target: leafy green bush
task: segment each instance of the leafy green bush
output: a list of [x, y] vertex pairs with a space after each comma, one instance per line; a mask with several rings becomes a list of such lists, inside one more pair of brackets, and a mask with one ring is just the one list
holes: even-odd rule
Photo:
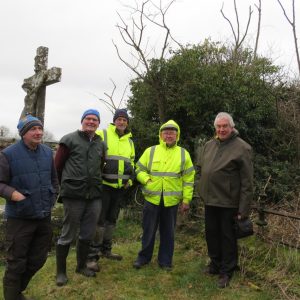
[[277, 201], [283, 198], [288, 198], [299, 186], [299, 151], [300, 147], [299, 124], [296, 119], [294, 123], [289, 119], [296, 115], [297, 111], [288, 111], [288, 103], [284, 106], [285, 101], [296, 101], [300, 88], [294, 84], [291, 88], [281, 73], [280, 68], [264, 57], [253, 57], [252, 49], [241, 49], [233, 57], [231, 48], [223, 44], [206, 40], [200, 45], [190, 45], [176, 51], [172, 51], [170, 59], [153, 59], [150, 63], [150, 70], [144, 77], [132, 80], [130, 84], [132, 95], [127, 103], [133, 117], [131, 124], [135, 140], [137, 159], [142, 153], [146, 147], [158, 143], [158, 132], [160, 124], [169, 119], [174, 119], [181, 128], [181, 136], [179, 144], [187, 149], [195, 159], [198, 140], [204, 141], [210, 139], [214, 134], [213, 120], [218, 112], [227, 111], [232, 115], [242, 138], [252, 146], [255, 154], [255, 173], [256, 193], [258, 194], [267, 178], [271, 175], [272, 181], [267, 190], [267, 196], [272, 201]]

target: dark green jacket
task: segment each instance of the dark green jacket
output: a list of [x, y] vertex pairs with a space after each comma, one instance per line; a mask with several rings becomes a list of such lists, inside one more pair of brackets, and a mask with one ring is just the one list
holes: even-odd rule
[[206, 143], [199, 153], [197, 165], [197, 185], [196, 190], [201, 199], [204, 200], [205, 205], [232, 208], [237, 208], [242, 217], [249, 216], [251, 202], [253, 197], [253, 175], [252, 152], [251, 146], [237, 136], [239, 134], [235, 131], [228, 140], [222, 142], [217, 139], [213, 139]]
[[62, 172], [61, 183], [60, 197], [64, 198], [79, 199], [95, 199], [100, 198], [102, 191], [102, 179], [101, 172], [103, 164], [105, 152], [105, 145], [99, 136], [97, 135], [90, 141], [87, 134], [79, 130], [77, 131], [66, 135], [61, 139], [60, 143], [66, 146], [69, 150], [69, 155], [66, 161]]

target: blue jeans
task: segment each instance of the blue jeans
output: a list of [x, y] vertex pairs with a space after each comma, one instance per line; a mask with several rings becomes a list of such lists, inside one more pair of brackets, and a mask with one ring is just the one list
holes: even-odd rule
[[64, 213], [63, 226], [62, 230], [61, 235], [57, 243], [61, 245], [68, 245], [72, 243], [77, 237], [78, 229], [79, 231], [79, 239], [91, 241], [94, 236], [96, 228], [97, 223], [101, 209], [101, 199], [91, 200], [82, 200], [65, 198], [63, 199]]
[[151, 261], [153, 255], [153, 251], [155, 242], [155, 237], [157, 229], [159, 226], [160, 240], [158, 256], [158, 262], [160, 266], [172, 267], [172, 259], [174, 251], [174, 246], [175, 230], [178, 206], [165, 207], [162, 199], [160, 205], [155, 205], [145, 200], [143, 211], [143, 219], [142, 223], [143, 229], [142, 244], [142, 248], [138, 255], [138, 260], [143, 263], [147, 263]]

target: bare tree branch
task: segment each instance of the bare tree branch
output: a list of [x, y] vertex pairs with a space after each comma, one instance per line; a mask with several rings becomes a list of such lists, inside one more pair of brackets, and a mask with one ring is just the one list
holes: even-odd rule
[[261, 0], [259, 0], [259, 4], [258, 7], [255, 3], [255, 5], [258, 11], [258, 18], [257, 31], [255, 44], [254, 51], [254, 58], [256, 58], [257, 54], [258, 44], [260, 35], [261, 23], [261, 10], [262, 12], [261, 5]]
[[[166, 30], [166, 32], [163, 45], [161, 50], [160, 59], [164, 59], [165, 52], [169, 45], [168, 41], [170, 37], [181, 49], [183, 47], [180, 43], [175, 40], [171, 34], [170, 30], [166, 23], [166, 15], [168, 11], [171, 6], [176, 0], [172, 0], [167, 4], [166, 8], [162, 8], [162, 1], [160, 1], [160, 5], [158, 6], [152, 1], [150, 1], [153, 6], [154, 7], [158, 10], [158, 14], [147, 14], [142, 10], [137, 9], [137, 11], [140, 12], [141, 19], [143, 17], [153, 24], [165, 30]], [[161, 22], [159, 22], [155, 20], [158, 16], [161, 16]]]
[[[288, 16], [285, 9], [282, 4], [280, 0], [277, 0], [277, 1], [279, 4], [280, 5], [285, 17], [290, 24], [292, 27], [293, 25], [293, 23]], [[294, 4], [294, 0], [293, 0], [293, 4]]]
[[238, 37], [237, 37], [233, 26], [232, 23], [229, 18], [226, 17], [223, 11], [224, 4], [223, 2], [222, 7], [220, 11], [223, 17], [229, 24], [231, 28], [231, 30], [234, 36], [235, 44], [237, 44]]
[[120, 106], [124, 99], [126, 91], [128, 87], [128, 85], [125, 86], [127, 87], [125, 87], [121, 98], [119, 103], [118, 108], [120, 108]]
[[222, 7], [220, 11], [223, 17], [229, 24], [234, 37], [235, 45], [234, 50], [233, 48], [233, 53], [236, 54], [244, 41], [248, 33], [249, 28], [253, 11], [252, 10], [251, 6], [249, 6], [249, 10], [248, 19], [245, 31], [241, 39], [240, 36], [240, 24], [238, 10], [236, 2], [236, 0], [234, 0], [234, 8], [237, 25], [236, 23], [236, 31], [232, 23], [228, 17], [227, 18], [223, 10], [224, 6], [224, 2], [222, 5]]
[[237, 41], [239, 41], [240, 35], [240, 25], [238, 13], [236, 2], [236, 0], [234, 0], [234, 9], [236, 17], [237, 27]]
[[[159, 28], [165, 29], [165, 34], [162, 45], [160, 50], [159, 59], [163, 59], [167, 50], [169, 46], [169, 41], [171, 40], [177, 44], [182, 49], [182, 45], [174, 39], [166, 22], [166, 15], [172, 5], [176, 0], [171, 0], [164, 8], [161, 0], [158, 7], [153, 1], [147, 0], [140, 5], [136, 1], [136, 7], [125, 6], [133, 11], [131, 15], [132, 24], [130, 33], [128, 26], [120, 14], [118, 13], [119, 19], [120, 17], [121, 24], [117, 24], [117, 27], [120, 33], [122, 40], [138, 54], [138, 56], [132, 55], [141, 61], [147, 72], [149, 71], [148, 60], [147, 58], [149, 57], [151, 52], [155, 54], [155, 49], [153, 48], [148, 51], [148, 42], [146, 43], [146, 47], [143, 48], [142, 43], [145, 42], [145, 32], [146, 26], [145, 21], [147, 21]], [[121, 56], [117, 45], [114, 43], [118, 56], [124, 64], [133, 71], [140, 77], [142, 72], [137, 70], [137, 66], [138, 64], [134, 66], [126, 61]], [[146, 5], [152, 5], [157, 11], [153, 13], [146, 11]], [[138, 13], [138, 18], [134, 17]], [[160, 20], [158, 21], [158, 17]]]
[[[134, 33], [137, 28], [138, 32], [138, 37], [136, 40], [135, 35], [136, 34], [131, 34], [129, 31], [128, 26], [123, 19], [119, 13], [118, 12], [119, 17], [123, 24], [123, 26], [121, 25], [117, 25], [117, 27], [124, 42], [131, 47], [136, 51], [139, 57], [140, 62], [142, 62], [148, 73], [149, 69], [149, 66], [145, 55], [145, 51], [141, 48], [141, 42], [143, 38], [143, 35], [145, 27], [141, 18], [141, 27], [135, 26], [135, 22], [133, 19], [133, 25], [132, 29]], [[122, 60], [117, 46], [114, 42], [114, 45], [117, 50], [118, 55], [122, 62], [123, 62], [133, 71], [140, 77], [141, 77], [141, 73], [137, 71], [137, 68], [131, 65], [123, 59]], [[143, 14], [144, 7], [144, 3], [143, 2], [141, 14]]]
[[110, 100], [108, 100], [101, 98], [94, 94], [90, 93], [90, 94], [94, 96], [105, 105], [112, 114], [114, 114], [116, 109], [118, 109], [123, 101], [127, 87], [127, 85], [125, 88], [122, 95], [121, 99], [120, 99], [118, 104], [117, 105], [114, 99], [114, 94], [116, 90], [116, 86], [115, 82], [111, 79], [109, 80], [113, 83], [113, 88], [111, 94], [104, 92], [104, 95]]
[[142, 79], [143, 78], [142, 74], [137, 71], [136, 69], [137, 69], [136, 67], [131, 65], [124, 59], [122, 57], [119, 52], [119, 50], [116, 44], [113, 41], [113, 44], [117, 52], [118, 58], [130, 69], [140, 78]]
[[293, 34], [294, 40], [295, 49], [296, 53], [296, 57], [298, 65], [298, 72], [300, 77], [300, 57], [299, 52], [297, 35], [296, 30], [296, 26], [295, 7], [295, 0], [292, 0], [292, 15], [293, 15], [292, 19], [290, 19], [286, 12], [286, 11], [280, 0], [277, 0], [282, 10], [285, 17], [288, 22], [292, 27]]
[[[159, 0], [158, 4], [151, 0], [135, 1], [135, 7], [125, 6], [131, 10], [130, 21], [126, 23], [123, 17], [118, 13], [120, 21], [116, 26], [118, 29], [123, 42], [130, 48], [130, 54], [134, 62], [132, 62], [122, 56], [118, 46], [113, 40], [113, 44], [117, 52], [119, 59], [132, 71], [136, 74], [138, 78], [147, 82], [154, 89], [154, 96], [158, 109], [158, 114], [161, 121], [164, 121], [164, 96], [161, 89], [160, 77], [152, 76], [150, 70], [150, 62], [155, 60], [158, 62], [158, 66], [162, 63], [170, 46], [170, 42], [174, 42], [182, 49], [183, 47], [173, 37], [167, 24], [166, 17], [169, 10], [176, 0], [169, 0], [167, 4], [163, 5], [163, 1]], [[146, 33], [153, 28], [157, 28], [164, 31], [164, 35], [159, 48], [155, 45], [150, 46], [150, 39], [146, 37]], [[150, 36], [153, 36], [153, 32], [150, 32]]]
[[106, 100], [97, 96], [96, 94], [90, 93], [91, 95], [95, 97], [100, 101], [107, 107], [110, 112], [114, 113], [114, 109], [115, 110], [113, 106]]
[[250, 5], [249, 7], [249, 11], [248, 20], [245, 32], [243, 36], [238, 45], [238, 49], [241, 46], [245, 39], [247, 35], [249, 28], [250, 24], [253, 11]]

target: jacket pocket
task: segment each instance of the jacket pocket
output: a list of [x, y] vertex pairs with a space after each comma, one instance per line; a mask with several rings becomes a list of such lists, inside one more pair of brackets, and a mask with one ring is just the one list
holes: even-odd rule
[[16, 211], [18, 216], [23, 217], [30, 217], [34, 216], [34, 212], [35, 213], [31, 198], [29, 195], [26, 198], [20, 201], [16, 202]]
[[151, 195], [159, 195], [159, 194], [161, 191], [161, 181], [159, 180], [153, 180], [153, 177], [150, 182], [149, 180], [146, 185], [145, 185], [143, 189], [144, 193], [144, 194]]
[[82, 180], [67, 179], [63, 181], [61, 185], [61, 195], [62, 197], [81, 198], [85, 198], [87, 193], [87, 182]]
[[56, 200], [56, 190], [51, 186], [49, 187], [44, 187], [42, 190], [42, 195], [41, 193], [42, 201], [42, 210], [48, 212], [49, 212], [54, 205]]
[[161, 162], [160, 160], [153, 160], [152, 164], [151, 171], [159, 171], [160, 170], [160, 166]]

